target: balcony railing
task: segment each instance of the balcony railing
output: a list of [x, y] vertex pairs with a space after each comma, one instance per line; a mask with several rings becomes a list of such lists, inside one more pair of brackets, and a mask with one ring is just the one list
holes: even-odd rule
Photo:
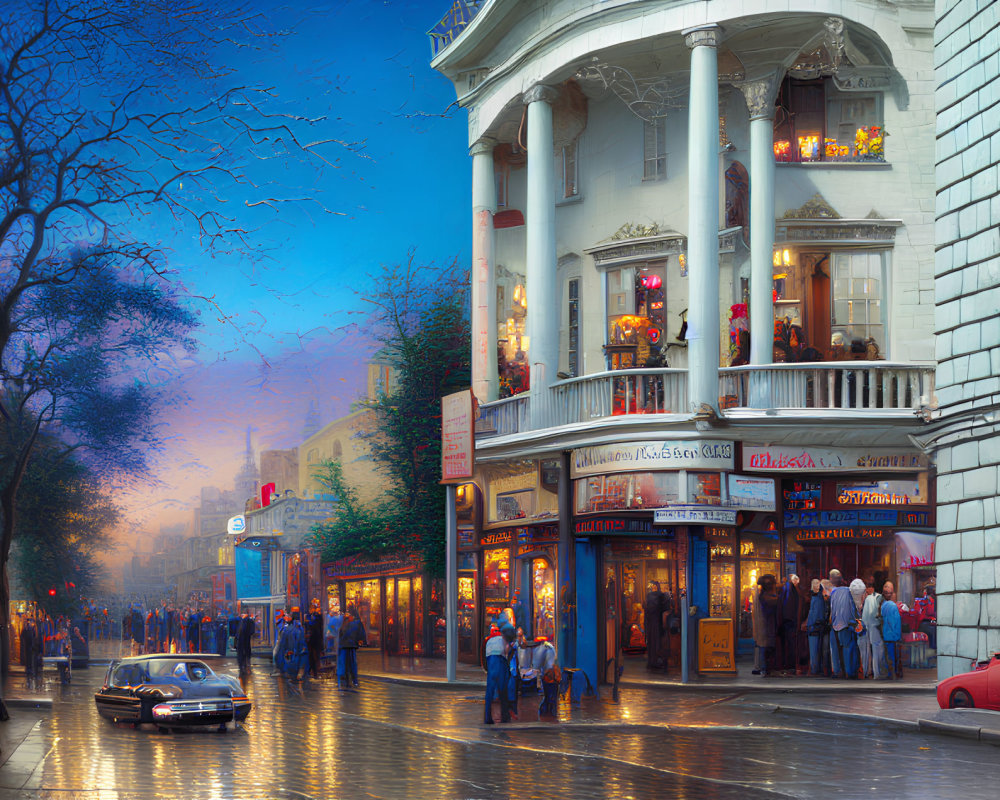
[[934, 396], [934, 367], [873, 361], [825, 362], [733, 367], [720, 369], [720, 396], [725, 406], [770, 409], [917, 410]]
[[[781, 364], [720, 368], [719, 395], [723, 410], [735, 408], [812, 410], [820, 409], [914, 411], [930, 403], [934, 395], [934, 367], [929, 365], [898, 364], [881, 361], [854, 361]], [[506, 435], [637, 414], [688, 414], [687, 371], [679, 369], [637, 369], [604, 372], [558, 382], [539, 400], [533, 392], [481, 405], [476, 435]], [[541, 403], [532, 414], [530, 403]]]

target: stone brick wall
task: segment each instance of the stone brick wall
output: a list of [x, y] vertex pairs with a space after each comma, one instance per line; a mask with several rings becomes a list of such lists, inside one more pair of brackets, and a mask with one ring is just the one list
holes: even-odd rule
[[990, 0], [940, 0], [936, 3], [935, 60], [937, 128], [936, 169], [937, 190], [936, 229], [936, 305], [937, 395], [942, 417], [937, 437], [938, 538], [936, 550], [938, 603], [938, 673], [941, 678], [969, 669], [969, 659], [982, 659], [1000, 649], [1000, 505], [997, 498], [1000, 479], [1000, 443], [996, 421], [1000, 416], [1000, 196], [997, 191], [1000, 159], [1000, 12]]

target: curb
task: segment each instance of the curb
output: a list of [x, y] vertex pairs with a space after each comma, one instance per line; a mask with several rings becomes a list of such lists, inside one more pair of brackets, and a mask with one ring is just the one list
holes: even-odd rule
[[48, 711], [52, 710], [53, 703], [52, 698], [4, 698], [3, 701], [8, 708], [13, 708]]
[[[943, 734], [961, 738], [977, 740], [981, 740], [981, 728], [944, 722], [936, 720], [918, 719], [917, 724], [920, 730], [925, 730], [930, 732]], [[997, 732], [989, 731], [990, 738], [996, 740], [1000, 740], [1000, 736]]]
[[890, 728], [913, 731], [918, 729], [918, 722], [887, 717], [881, 717], [851, 712], [847, 712], [803, 706], [791, 706], [760, 703], [762, 704], [750, 704], [764, 709], [771, 708], [774, 713], [784, 712], [795, 715], [821, 717], [821, 718], [847, 720], [854, 722], [862, 722], [875, 723]]

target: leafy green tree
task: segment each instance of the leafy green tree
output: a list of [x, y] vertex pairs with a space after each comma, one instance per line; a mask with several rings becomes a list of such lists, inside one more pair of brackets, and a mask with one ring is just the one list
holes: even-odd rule
[[18, 310], [19, 323], [0, 367], [3, 388], [0, 392], [0, 449], [5, 455], [0, 466], [0, 610], [4, 665], [9, 651], [7, 616], [9, 612], [8, 562], [15, 534], [20, 528], [18, 497], [39, 444], [65, 458], [71, 454], [85, 463], [96, 479], [121, 481], [144, 475], [161, 441], [154, 417], [158, 406], [168, 399], [159, 381], [171, 373], [171, 365], [195, 348], [189, 333], [197, 321], [167, 285], [120, 268], [109, 259], [95, 260], [83, 252], [73, 255], [81, 280], [45, 284], [22, 296]]
[[18, 521], [11, 553], [12, 571], [23, 599], [33, 600], [51, 613], [73, 613], [78, 609], [77, 598], [90, 594], [105, 575], [99, 556], [113, 549], [112, 531], [121, 519], [121, 513], [91, 471], [57, 442], [43, 441], [36, 449], [22, 482], [18, 498]]
[[[385, 268], [371, 280], [374, 290], [365, 297], [374, 309], [374, 326], [380, 333], [381, 353], [394, 366], [394, 378], [365, 405], [375, 413], [375, 424], [366, 437], [373, 457], [387, 478], [386, 501], [339, 516], [337, 523], [318, 534], [327, 553], [376, 555], [383, 552], [400, 551], [418, 554], [432, 578], [445, 574], [445, 490], [441, 483], [441, 397], [470, 386], [471, 347], [466, 274], [454, 262], [444, 267], [416, 266], [412, 250], [406, 263]], [[358, 509], [338, 465], [332, 469], [327, 464], [320, 479], [339, 497], [347, 497], [349, 504]]]
[[398, 516], [387, 503], [362, 504], [358, 499], [356, 490], [345, 480], [341, 463], [335, 460], [325, 460], [317, 468], [313, 476], [338, 500], [330, 520], [313, 527], [311, 534], [311, 542], [318, 550], [325, 561], [333, 561], [353, 556], [360, 553], [375, 556], [391, 551], [398, 546], [397, 538], [394, 534]]

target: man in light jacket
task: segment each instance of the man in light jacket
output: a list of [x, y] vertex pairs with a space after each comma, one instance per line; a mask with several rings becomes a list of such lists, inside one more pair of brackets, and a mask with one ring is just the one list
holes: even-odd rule
[[866, 677], [872, 677], [878, 680], [886, 671], [886, 652], [882, 634], [882, 619], [880, 611], [884, 599], [882, 594], [874, 592], [867, 595], [864, 601], [861, 618], [867, 630], [868, 646], [870, 650], [869, 660], [865, 661]]

